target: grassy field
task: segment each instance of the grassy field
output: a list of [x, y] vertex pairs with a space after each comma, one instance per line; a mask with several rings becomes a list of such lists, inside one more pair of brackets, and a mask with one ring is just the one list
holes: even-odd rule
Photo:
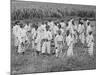
[[95, 54], [93, 57], [89, 57], [88, 54], [83, 50], [88, 50], [85, 48], [81, 48], [78, 47], [74, 48], [74, 56], [71, 58], [69, 58], [65, 56], [61, 58], [56, 58], [54, 55], [50, 56], [41, 56], [43, 55], [38, 56], [34, 56], [34, 51], [33, 53], [31, 49], [30, 49], [25, 52], [25, 55], [17, 55], [13, 53], [12, 52], [12, 56], [11, 63], [12, 61], [11, 66], [12, 66], [11, 69], [12, 70], [11, 73], [13, 74], [22, 73], [20, 74], [25, 73], [30, 73], [45, 72], [53, 72], [68, 71], [82, 70], [86, 70], [95, 69], [96, 67], [96, 63]]

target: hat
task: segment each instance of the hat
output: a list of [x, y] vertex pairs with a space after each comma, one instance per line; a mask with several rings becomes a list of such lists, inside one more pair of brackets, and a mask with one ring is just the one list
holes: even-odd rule
[[69, 29], [68, 31], [67, 29], [66, 35], [68, 36], [70, 33]]
[[90, 36], [92, 33], [92, 31], [90, 31], [89, 34]]
[[46, 25], [46, 30], [49, 30], [50, 26], [48, 25]]

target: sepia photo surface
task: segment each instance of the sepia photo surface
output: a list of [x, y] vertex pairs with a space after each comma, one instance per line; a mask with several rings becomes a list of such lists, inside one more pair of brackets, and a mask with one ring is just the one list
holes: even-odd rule
[[67, 4], [53, 3], [39, 2], [27, 1], [23, 1], [11, 0], [11, 75], [22, 74], [32, 74], [37, 73], [54, 72], [69, 71], [88, 70], [96, 69], [96, 6], [88, 5], [81, 5]]

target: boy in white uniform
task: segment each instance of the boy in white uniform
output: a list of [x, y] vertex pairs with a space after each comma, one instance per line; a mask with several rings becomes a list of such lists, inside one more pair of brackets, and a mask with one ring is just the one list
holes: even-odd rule
[[32, 49], [35, 49], [35, 43], [37, 32], [37, 30], [38, 26], [34, 26], [36, 27], [33, 27], [31, 31], [32, 37]]
[[57, 34], [58, 28], [56, 25], [54, 25], [53, 30], [53, 35], [55, 36]]
[[59, 57], [59, 54], [62, 53], [63, 43], [63, 36], [61, 35], [61, 31], [58, 31], [58, 33], [55, 38], [55, 45], [56, 51], [55, 49], [56, 57]]
[[23, 42], [22, 37], [22, 28], [20, 27], [23, 27], [19, 24], [21, 23], [18, 24], [13, 27], [13, 32], [15, 36], [15, 46], [19, 47], [18, 48], [17, 52], [20, 53], [22, 53], [23, 52], [22, 47], [22, 40]]
[[78, 31], [77, 32], [78, 27], [77, 26], [75, 23], [74, 19], [70, 22], [72, 22], [71, 31], [72, 36], [74, 40], [74, 43], [77, 43], [78, 39], [77, 33]]
[[78, 39], [77, 32], [77, 26], [74, 21], [74, 19], [72, 19], [68, 22], [68, 26], [66, 27], [66, 31], [69, 31], [71, 35], [74, 40], [74, 41], [72, 42], [77, 43]]
[[50, 31], [49, 32], [49, 27], [50, 26], [46, 25], [46, 31], [45, 31], [43, 36], [42, 39], [43, 44], [42, 47], [42, 53], [45, 54], [46, 52], [47, 49], [47, 54], [50, 54], [51, 50], [51, 45], [52, 35]]
[[24, 25], [24, 29], [26, 32], [27, 40], [26, 38], [27, 43], [31, 44], [30, 43], [30, 38], [31, 34], [30, 36], [31, 32], [31, 29], [30, 24], [26, 24]]
[[87, 20], [86, 23], [86, 34], [87, 36], [89, 32], [92, 31], [92, 28], [89, 20]]
[[70, 22], [72, 21], [68, 21], [66, 28], [66, 32], [67, 30], [71, 30], [72, 23]]
[[86, 37], [86, 41], [88, 48], [88, 52], [90, 56], [93, 55], [93, 51], [94, 43], [94, 38], [91, 30]]
[[66, 34], [66, 41], [68, 48], [67, 52], [67, 56], [69, 56], [69, 57], [73, 56], [73, 42], [74, 40], [69, 30], [68, 30]]
[[61, 28], [63, 28], [64, 29], [66, 25], [66, 24], [63, 19], [62, 21], [61, 19], [61, 23], [60, 21]]
[[50, 26], [50, 30], [53, 30], [54, 25], [55, 25], [53, 21], [49, 21], [47, 24]]
[[39, 28], [38, 26], [37, 32], [37, 36], [35, 42], [36, 44], [37, 42], [37, 47], [36, 48], [38, 53], [42, 52], [41, 51], [41, 41], [44, 35], [43, 35], [46, 30], [45, 29], [45, 25], [43, 23]]
[[37, 44], [36, 48], [38, 53], [42, 52], [41, 51], [41, 43], [42, 39], [44, 36], [44, 32], [46, 31], [45, 27], [46, 25], [42, 23], [38, 28], [37, 31], [37, 36], [35, 42]]
[[68, 26], [66, 27], [66, 31], [69, 30], [70, 30], [71, 35], [72, 34], [75, 34], [74, 27], [73, 25], [74, 19], [72, 19], [68, 22]]
[[21, 29], [20, 27], [19, 33], [19, 37], [18, 35], [19, 42], [18, 51], [19, 54], [25, 52], [25, 46], [24, 45], [27, 38], [26, 31], [23, 27], [23, 25], [20, 25]]
[[25, 24], [24, 28], [27, 32], [31, 30], [31, 24]]
[[19, 25], [17, 25], [13, 26], [13, 29], [12, 29], [14, 37], [14, 44], [17, 48], [18, 44], [18, 41], [19, 43], [18, 38], [20, 27]]
[[83, 23], [81, 23], [83, 22], [79, 23], [78, 27], [79, 37], [80, 40], [84, 45], [85, 41], [85, 28]]

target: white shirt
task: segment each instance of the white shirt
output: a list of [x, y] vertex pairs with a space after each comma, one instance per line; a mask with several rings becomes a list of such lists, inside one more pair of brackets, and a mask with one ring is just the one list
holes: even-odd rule
[[56, 32], [60, 29], [55, 25], [53, 28], [53, 33], [56, 34], [58, 33]]
[[35, 29], [36, 28], [32, 28], [31, 32], [32, 36], [32, 39], [34, 39], [37, 33]]
[[51, 40], [52, 39], [52, 35], [50, 31], [45, 31], [43, 37], [42, 35], [42, 39], [46, 39]]
[[48, 26], [49, 24], [51, 31], [54, 26], [54, 22], [52, 21], [53, 22], [48, 22]]
[[87, 36], [89, 32], [92, 31], [92, 27], [90, 26], [91, 25], [87, 26], [86, 31]]
[[78, 29], [79, 34], [80, 33], [84, 32], [85, 28], [84, 25], [79, 24]]
[[60, 22], [61, 27], [64, 28], [66, 25], [64, 22]]
[[30, 25], [28, 26], [29, 25], [25, 25], [24, 29], [27, 31], [30, 31], [31, 29]]
[[87, 37], [86, 38], [86, 42], [88, 43], [88, 47], [89, 46], [93, 43], [94, 39], [93, 35], [89, 35], [89, 33]]
[[56, 35], [55, 40], [56, 41], [63, 41], [63, 36], [61, 35]]
[[42, 32], [46, 31], [46, 27], [45, 29], [46, 25], [42, 25], [38, 27], [37, 31], [42, 33]]
[[70, 30], [71, 33], [74, 33], [74, 28], [72, 22], [72, 21], [71, 19], [68, 23], [68, 27], [66, 27], [66, 30]]
[[66, 40], [68, 47], [73, 41], [73, 39], [70, 34], [67, 36], [66, 35]]
[[15, 25], [13, 28], [13, 34], [17, 37], [19, 35], [20, 27], [19, 25]]

